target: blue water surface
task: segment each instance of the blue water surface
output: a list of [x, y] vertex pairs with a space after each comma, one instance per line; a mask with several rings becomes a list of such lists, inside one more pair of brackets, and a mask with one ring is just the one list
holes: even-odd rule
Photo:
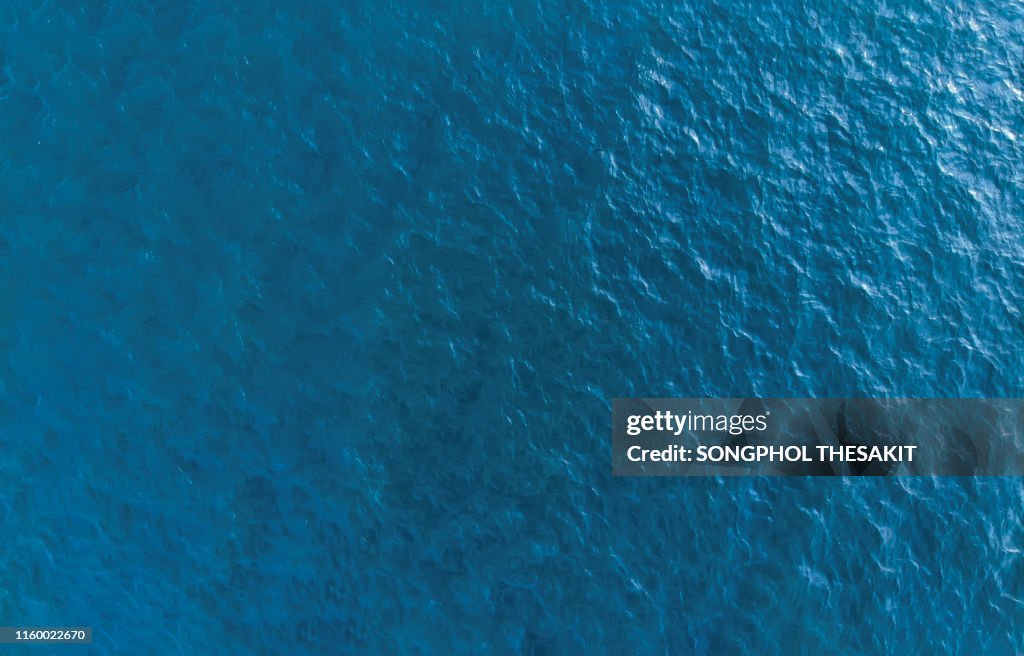
[[0, 14], [0, 625], [92, 625], [95, 643], [45, 654], [712, 654], [1017, 654], [1024, 651], [1024, 484], [1014, 479], [763, 480], [612, 479], [609, 400], [621, 396], [1024, 396], [1024, 6], [1017, 0], [506, 2], [376, 1], [9, 0]]

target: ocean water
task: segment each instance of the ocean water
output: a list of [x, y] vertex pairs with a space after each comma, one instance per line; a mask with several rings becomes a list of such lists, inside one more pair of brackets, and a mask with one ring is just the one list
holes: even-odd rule
[[1018, 654], [1024, 650], [1024, 484], [1017, 479], [782, 480], [612, 479], [609, 400], [618, 396], [1024, 396], [1024, 6], [1017, 0], [505, 2], [11, 0], [0, 13], [0, 625], [92, 625], [95, 643], [37, 653], [98, 654]]

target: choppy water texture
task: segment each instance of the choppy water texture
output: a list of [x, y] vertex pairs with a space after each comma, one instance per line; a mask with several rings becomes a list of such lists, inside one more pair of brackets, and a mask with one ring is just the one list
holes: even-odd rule
[[80, 0], [4, 3], [0, 10], [0, 290], [0, 554], [0, 624], [91, 624], [96, 644], [68, 654], [1014, 654], [1024, 650], [1024, 488], [1020, 480], [635, 480], [610, 477], [610, 398], [617, 396], [1024, 396], [1024, 6], [1019, 1], [446, 3], [426, 1], [250, 3]]

